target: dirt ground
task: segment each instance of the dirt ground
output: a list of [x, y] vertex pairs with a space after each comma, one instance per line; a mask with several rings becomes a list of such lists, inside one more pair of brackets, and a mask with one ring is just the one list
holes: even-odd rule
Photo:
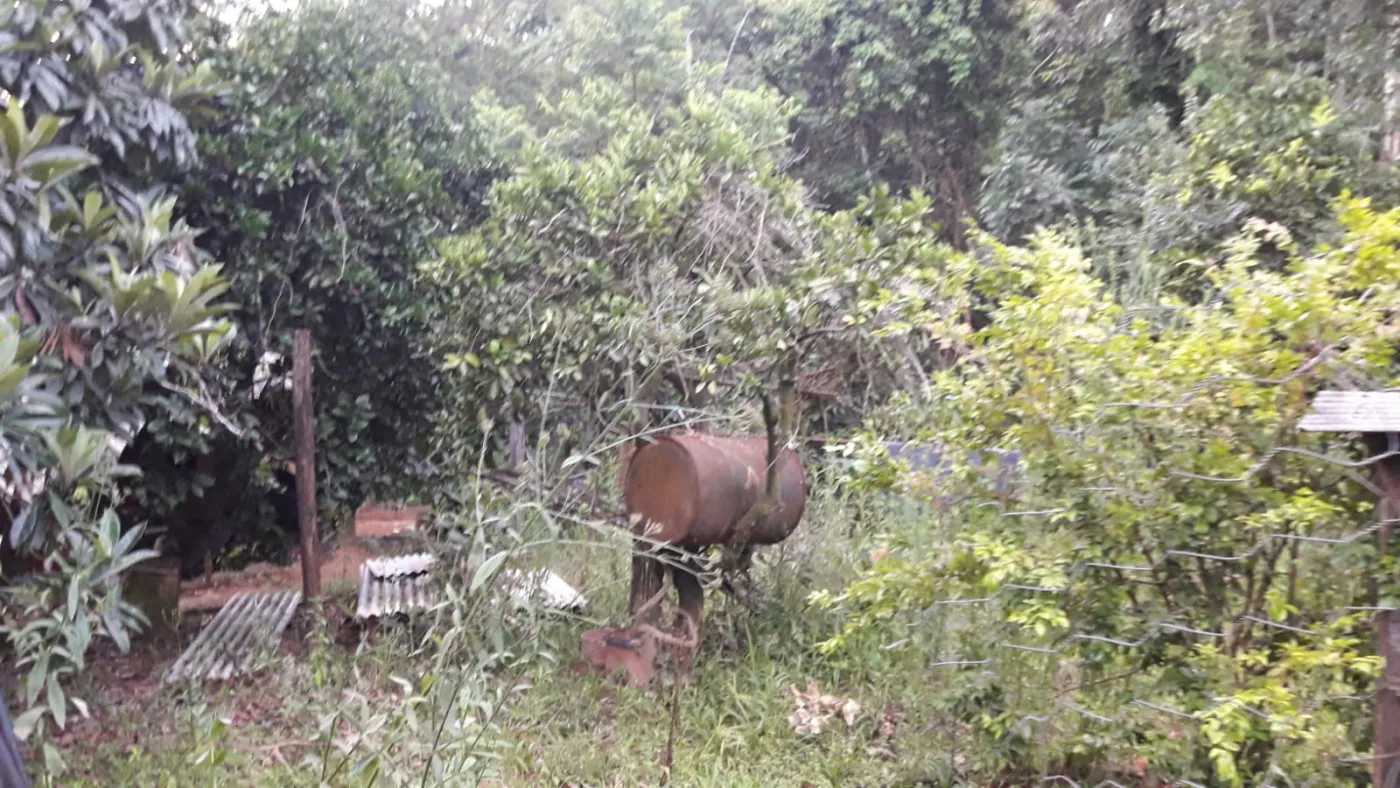
[[[87, 718], [71, 713], [66, 728], [55, 735], [54, 743], [66, 752], [94, 752], [107, 744], [134, 753], [188, 733], [173, 729], [171, 719], [151, 720], [149, 725], [132, 724], [133, 716], [148, 710], [159, 693], [164, 672], [197, 635], [214, 611], [193, 613], [182, 621], [177, 634], [138, 637], [125, 654], [108, 640], [96, 641], [88, 657], [89, 673], [79, 686], [91, 712]], [[241, 691], [266, 679], [258, 676], [237, 676], [226, 683], [224, 694], [234, 698], [224, 723], [235, 729], [275, 728], [287, 713], [283, 697], [279, 694]], [[303, 605], [281, 637], [279, 651], [304, 657], [314, 617]], [[358, 637], [361, 627], [346, 618], [333, 598], [325, 602], [320, 616], [332, 624], [333, 637], [342, 646]], [[284, 753], [261, 751], [274, 748], [262, 748], [256, 753], [282, 761]], [[72, 776], [101, 784], [98, 775], [80, 773]], [[16, 682], [17, 676], [3, 676], [0, 681]], [[40, 754], [28, 751], [26, 758], [38, 759]]]
[[398, 508], [376, 506], [367, 504], [356, 513], [355, 526], [355, 536], [362, 538], [375, 538], [391, 536], [414, 527], [417, 520], [429, 511], [428, 506], [413, 506]]
[[[357, 586], [359, 569], [365, 560], [380, 553], [367, 544], [367, 540], [380, 540], [414, 529], [417, 519], [427, 512], [427, 506], [395, 508], [366, 505], [356, 513], [353, 538], [341, 538], [338, 543], [324, 545], [320, 562], [322, 585], [328, 592], [352, 589]], [[283, 566], [257, 562], [237, 572], [215, 572], [212, 578], [198, 577], [181, 583], [180, 612], [218, 610], [234, 595], [243, 592], [301, 588], [301, 571], [299, 563]]]
[[[145, 708], [157, 694], [165, 668], [172, 664], [214, 613], [237, 592], [301, 588], [300, 565], [280, 566], [260, 562], [237, 572], [217, 572], [209, 582], [203, 576], [181, 583], [180, 609], [184, 615], [176, 634], [138, 637], [124, 654], [106, 639], [95, 642], [88, 657], [89, 672], [81, 687], [92, 712], [89, 719], [70, 714], [68, 727], [56, 735], [54, 743], [63, 749], [93, 750], [107, 743], [137, 751], [173, 734], [168, 725], [129, 725], [132, 710]], [[355, 533], [325, 546], [321, 562], [322, 586], [327, 595], [322, 612], [337, 642], [352, 643], [367, 626], [372, 631], [375, 626], [348, 619], [342, 608], [357, 586], [359, 567], [367, 559], [385, 552], [394, 536], [412, 529], [427, 507], [394, 508], [367, 506], [356, 513]], [[237, 692], [236, 703], [226, 723], [236, 728], [257, 727], [286, 714], [282, 697], [271, 693]], [[313, 617], [304, 604], [281, 637], [280, 652], [304, 654]], [[0, 688], [11, 689], [21, 678], [0, 665]], [[258, 677], [238, 676], [229, 683], [235, 687], [258, 681]], [[274, 750], [269, 757], [280, 761], [284, 754]], [[75, 775], [94, 780], [96, 775]], [[294, 748], [284, 755], [294, 756]]]

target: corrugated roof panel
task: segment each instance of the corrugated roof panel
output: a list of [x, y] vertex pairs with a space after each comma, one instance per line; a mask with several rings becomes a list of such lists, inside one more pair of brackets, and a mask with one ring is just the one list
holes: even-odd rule
[[586, 598], [561, 577], [548, 568], [526, 573], [513, 569], [503, 572], [503, 580], [511, 597], [521, 604], [526, 604], [532, 597], [540, 600], [547, 606], [563, 610], [581, 611], [587, 603]]
[[389, 615], [400, 612], [431, 607], [438, 600], [438, 590], [429, 571], [433, 563], [433, 557], [428, 553], [382, 559], [370, 559], [361, 566], [359, 591], [356, 616], [361, 619]]
[[1400, 391], [1369, 392], [1363, 391], [1322, 391], [1314, 398], [1311, 409], [1299, 423], [1299, 430], [1317, 432], [1400, 432]]
[[381, 557], [369, 559], [365, 563], [371, 573], [377, 577], [384, 578], [418, 574], [429, 571], [434, 563], [434, 557], [429, 552], [396, 556]]
[[185, 679], [201, 679], [225, 680], [246, 671], [259, 646], [275, 643], [289, 623], [302, 597], [301, 591], [276, 591], [272, 592], [245, 592], [234, 595], [204, 627], [170, 670], [165, 681], [170, 684]]

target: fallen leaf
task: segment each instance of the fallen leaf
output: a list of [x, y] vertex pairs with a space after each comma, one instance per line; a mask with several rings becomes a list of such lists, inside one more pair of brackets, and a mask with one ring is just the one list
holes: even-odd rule
[[853, 699], [848, 699], [841, 706], [841, 714], [848, 728], [854, 726], [855, 720], [861, 710], [859, 704]]
[[36, 313], [21, 289], [17, 288], [15, 292], [15, 303], [25, 325], [32, 325], [38, 323], [38, 318]]
[[85, 350], [80, 342], [73, 337], [68, 324], [60, 324], [57, 331], [64, 358], [70, 363], [80, 368], [84, 367], [86, 362]]
[[856, 717], [860, 711], [860, 704], [853, 699], [844, 699], [831, 695], [823, 695], [815, 681], [808, 679], [806, 693], [799, 691], [794, 684], [790, 684], [796, 707], [794, 711], [788, 718], [789, 723], [796, 733], [806, 736], [819, 734], [827, 722], [839, 713], [848, 727], [853, 726]]

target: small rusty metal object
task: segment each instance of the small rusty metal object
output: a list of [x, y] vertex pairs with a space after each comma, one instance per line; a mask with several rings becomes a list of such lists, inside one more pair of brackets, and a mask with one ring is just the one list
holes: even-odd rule
[[[656, 642], [648, 638], [628, 638], [626, 630], [603, 628], [585, 631], [581, 636], [580, 651], [585, 661], [593, 668], [602, 672], [605, 676], [621, 672], [635, 686], [645, 686], [654, 679], [657, 650]], [[618, 645], [616, 641], [622, 641], [627, 645]]]
[[580, 650], [585, 662], [607, 676], [621, 671], [635, 686], [647, 686], [655, 677], [659, 646], [665, 644], [677, 649], [678, 664], [688, 665], [690, 656], [698, 646], [698, 622], [687, 613], [681, 612], [686, 625], [686, 637], [678, 637], [643, 622], [646, 614], [660, 605], [665, 591], [664, 587], [639, 608], [634, 617], [633, 625], [627, 629], [608, 628], [592, 629], [583, 633], [580, 640]]
[[641, 646], [641, 641], [635, 638], [624, 637], [613, 631], [605, 631], [603, 635], [603, 641], [609, 646], [623, 648], [635, 651]]
[[[726, 436], [687, 432], [665, 433], [629, 452], [623, 493], [628, 512], [641, 518], [635, 527], [653, 541], [687, 549], [727, 543], [733, 536], [735, 526], [764, 493], [767, 467], [767, 444], [765, 438]], [[800, 458], [794, 450], [784, 449], [778, 454], [778, 499], [773, 509], [756, 524], [749, 542], [769, 546], [785, 540], [796, 528], [805, 509], [806, 482]], [[661, 527], [658, 532], [644, 532], [650, 523]]]

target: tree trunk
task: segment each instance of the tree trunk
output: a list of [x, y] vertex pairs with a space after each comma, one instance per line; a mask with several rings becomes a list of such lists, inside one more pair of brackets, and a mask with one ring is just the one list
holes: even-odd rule
[[1396, 63], [1400, 55], [1400, 4], [1389, 2], [1386, 6], [1386, 50], [1387, 64], [1384, 77], [1383, 96], [1383, 135], [1379, 157], [1381, 162], [1387, 165], [1393, 164], [1400, 155], [1400, 64]]
[[[1373, 734], [1373, 785], [1378, 786], [1392, 786], [1400, 784], [1400, 744], [1400, 627], [1392, 611], [1377, 611], [1375, 618], [1377, 655], [1383, 660], [1383, 668], [1377, 682]], [[1379, 553], [1382, 560], [1387, 552], [1390, 530], [1390, 521], [1400, 515], [1400, 470], [1394, 462], [1386, 460], [1377, 465], [1375, 476], [1384, 497], [1380, 503], [1379, 512], [1382, 524], [1379, 535]]]

